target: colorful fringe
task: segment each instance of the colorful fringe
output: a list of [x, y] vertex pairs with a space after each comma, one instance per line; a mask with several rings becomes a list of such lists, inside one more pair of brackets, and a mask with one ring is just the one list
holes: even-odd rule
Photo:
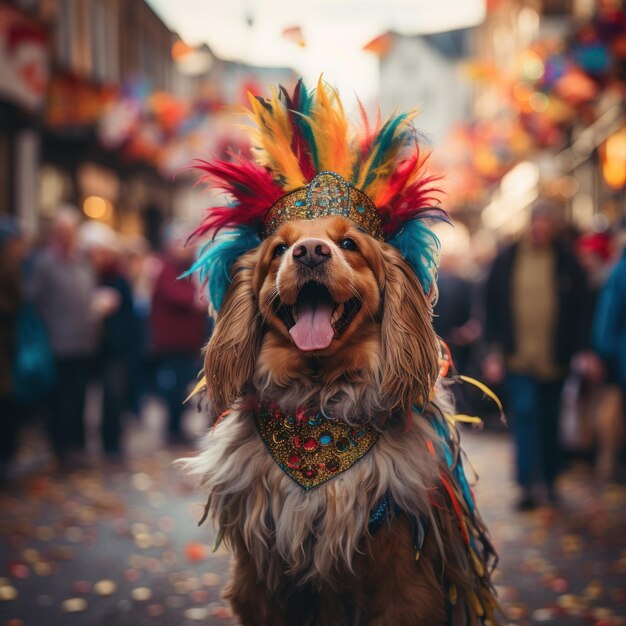
[[[450, 626], [468, 626], [480, 623], [487, 625], [499, 623], [496, 615], [499, 609], [495, 591], [490, 581], [491, 575], [497, 564], [497, 556], [489, 538], [485, 525], [477, 510], [473, 494], [464, 470], [458, 432], [453, 417], [444, 415], [435, 404], [430, 404], [433, 409], [424, 413], [437, 435], [437, 440], [428, 442], [428, 451], [439, 458], [441, 465], [440, 479], [442, 490], [433, 501], [433, 508], [442, 528], [445, 524], [442, 519], [450, 514], [456, 522], [462, 541], [451, 541], [446, 546], [448, 557], [446, 572], [452, 572], [444, 583], [448, 586], [449, 622]], [[445, 542], [450, 538], [442, 533], [442, 538]]]

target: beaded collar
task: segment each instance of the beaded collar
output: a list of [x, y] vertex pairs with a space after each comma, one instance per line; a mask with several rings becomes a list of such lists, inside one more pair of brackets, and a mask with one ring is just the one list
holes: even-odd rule
[[327, 418], [320, 413], [306, 414], [301, 408], [292, 414], [283, 412], [275, 406], [258, 404], [254, 413], [255, 423], [260, 436], [273, 459], [282, 470], [305, 490], [309, 490], [335, 477], [349, 469], [370, 451], [380, 438], [381, 433], [369, 425], [351, 426], [340, 420]]

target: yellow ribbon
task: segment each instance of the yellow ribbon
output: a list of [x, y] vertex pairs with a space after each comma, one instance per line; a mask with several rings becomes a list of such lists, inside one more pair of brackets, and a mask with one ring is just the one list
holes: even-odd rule
[[452, 421], [478, 425], [482, 425], [483, 421], [482, 419], [476, 416], [472, 416], [464, 414], [456, 414], [448, 416]]

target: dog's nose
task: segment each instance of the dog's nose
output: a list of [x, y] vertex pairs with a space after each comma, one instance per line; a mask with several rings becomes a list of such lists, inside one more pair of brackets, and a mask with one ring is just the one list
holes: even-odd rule
[[329, 259], [331, 255], [331, 250], [328, 244], [322, 240], [311, 238], [300, 242], [293, 248], [293, 256], [296, 261], [310, 267], [314, 267], [323, 263]]

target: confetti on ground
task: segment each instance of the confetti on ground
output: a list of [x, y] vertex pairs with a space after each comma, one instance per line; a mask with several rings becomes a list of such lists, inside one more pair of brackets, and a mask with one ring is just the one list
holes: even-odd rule
[[[220, 596], [228, 577], [230, 554], [222, 547], [212, 552], [214, 536], [209, 526], [196, 527], [202, 511], [202, 498], [172, 464], [176, 454], [170, 451], [134, 456], [127, 467], [51, 475], [31, 472], [0, 495], [0, 626], [101, 626], [174, 625], [233, 626], [237, 623], [228, 604]], [[482, 479], [474, 491], [501, 558], [495, 580], [505, 615], [505, 626], [626, 626], [626, 538], [623, 529], [626, 512], [626, 487], [595, 485], [588, 470], [573, 468], [560, 483], [562, 503], [559, 509], [541, 508], [531, 513], [518, 514], [513, 511], [515, 491], [510, 479], [511, 450], [507, 435], [468, 432], [462, 435], [471, 460]]]
[[132, 598], [136, 601], [141, 602], [149, 600], [152, 596], [152, 590], [146, 587], [139, 587], [132, 590], [131, 593]]
[[115, 582], [111, 580], [101, 580], [94, 584], [93, 591], [96, 595], [105, 596], [113, 595], [117, 591], [117, 586]]
[[74, 598], [70, 598], [62, 602], [61, 607], [62, 610], [67, 613], [75, 613], [85, 611], [87, 608], [87, 601], [82, 598], [76, 597]]

